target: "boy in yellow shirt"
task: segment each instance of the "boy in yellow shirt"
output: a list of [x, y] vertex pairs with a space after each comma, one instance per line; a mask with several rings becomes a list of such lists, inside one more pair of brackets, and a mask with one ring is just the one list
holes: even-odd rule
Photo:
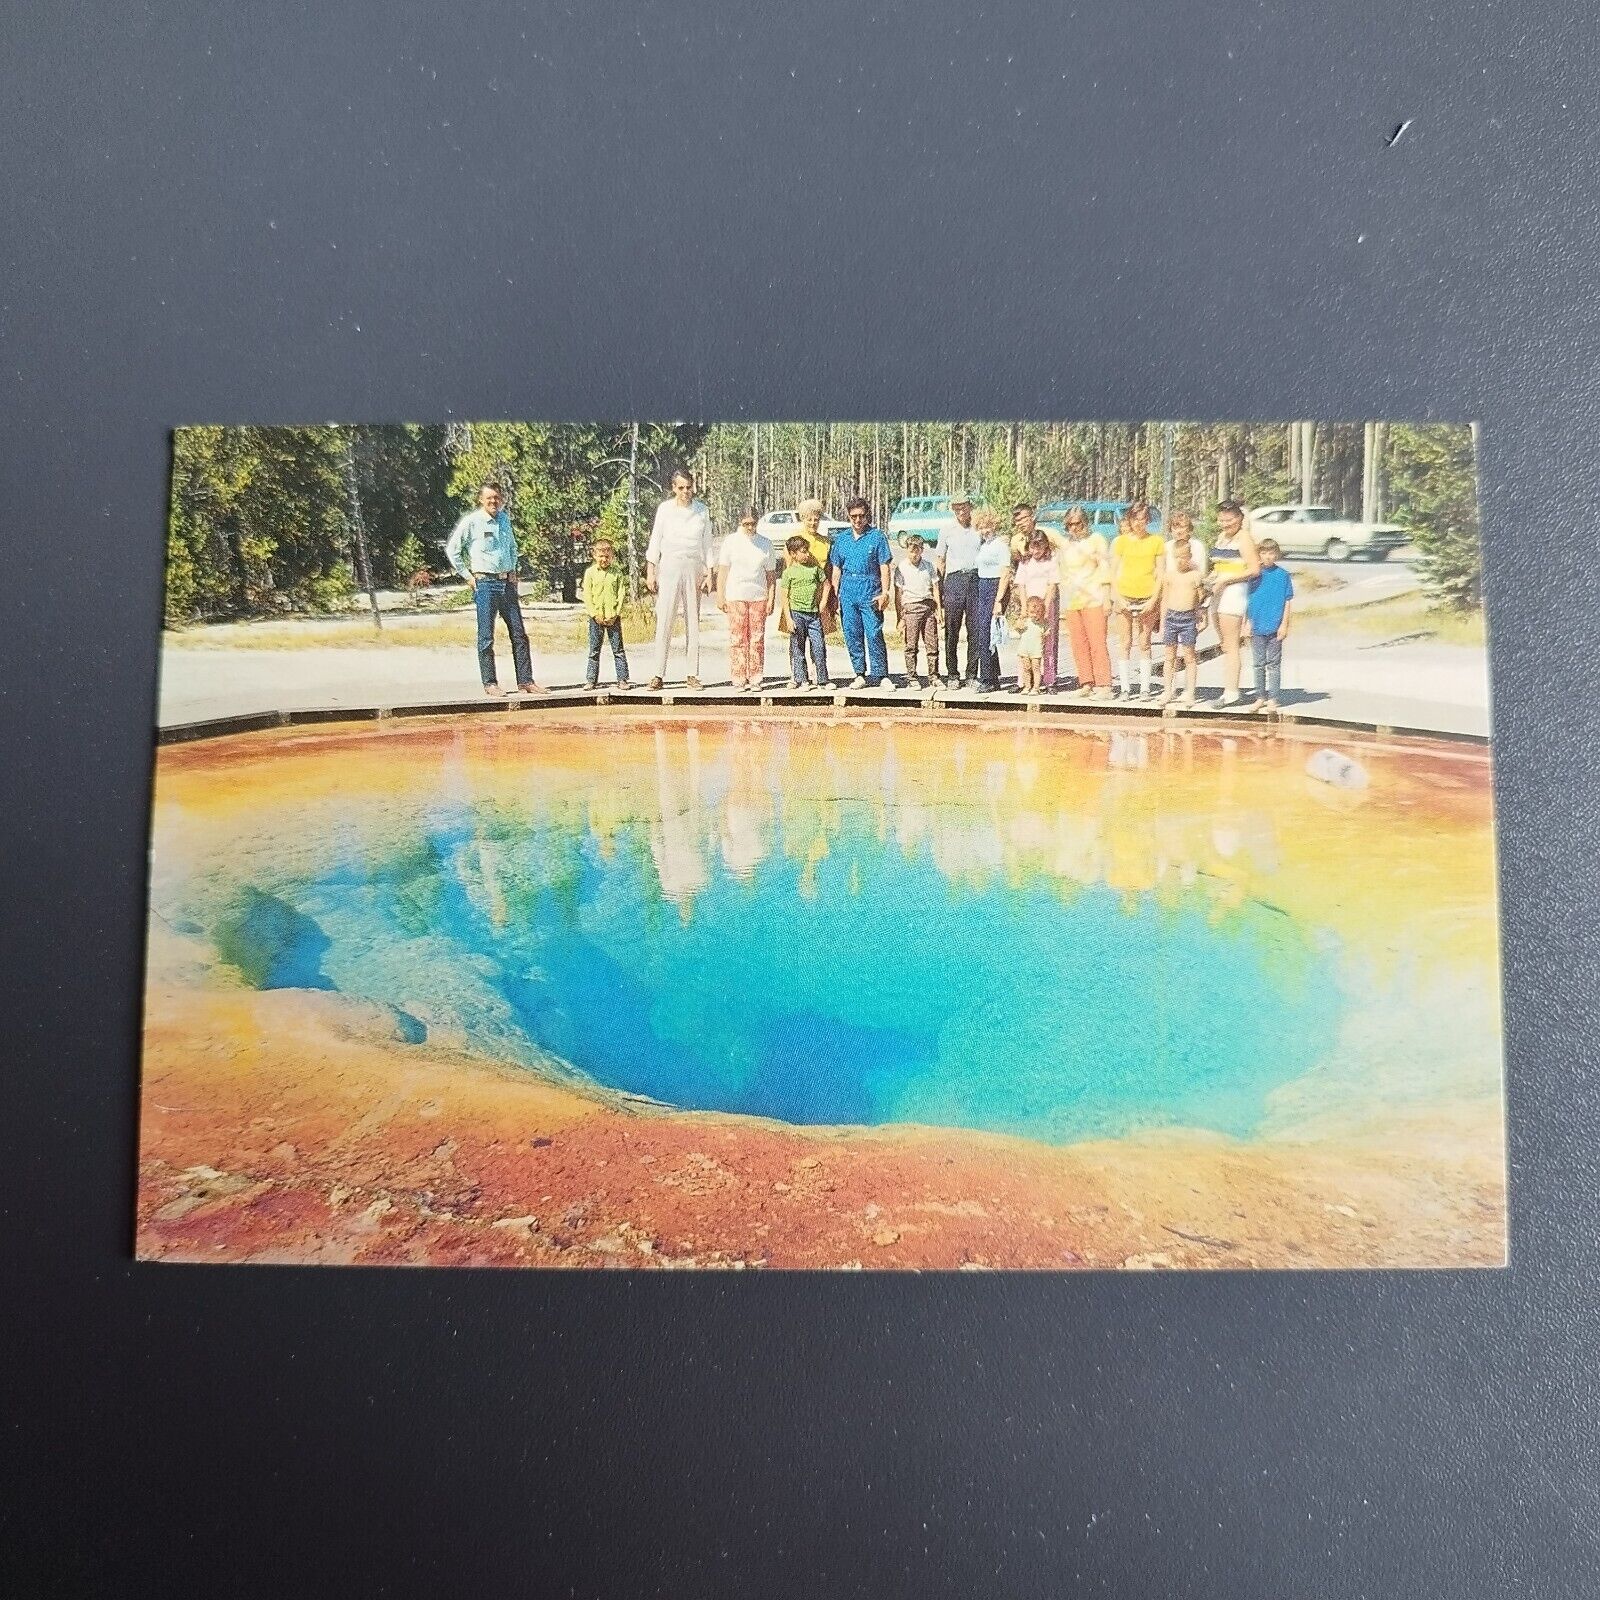
[[588, 619], [588, 654], [585, 686], [590, 689], [597, 688], [602, 639], [609, 639], [614, 662], [618, 690], [627, 690], [631, 687], [622, 633], [622, 611], [627, 585], [625, 576], [614, 564], [614, 547], [608, 540], [599, 540], [594, 547], [592, 562], [583, 575], [581, 597]]

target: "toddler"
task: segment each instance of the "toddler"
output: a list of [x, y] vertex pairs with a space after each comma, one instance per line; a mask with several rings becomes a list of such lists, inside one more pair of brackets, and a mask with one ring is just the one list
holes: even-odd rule
[[1018, 693], [1037, 694], [1042, 690], [1043, 649], [1044, 645], [1045, 601], [1041, 596], [1033, 595], [1026, 602], [1026, 622], [1018, 633]]

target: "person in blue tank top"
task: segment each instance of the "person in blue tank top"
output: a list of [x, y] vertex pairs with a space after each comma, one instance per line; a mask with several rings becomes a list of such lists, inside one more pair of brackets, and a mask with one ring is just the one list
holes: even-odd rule
[[889, 672], [883, 630], [883, 612], [889, 601], [893, 555], [887, 537], [870, 523], [870, 504], [858, 496], [847, 503], [846, 512], [850, 527], [835, 536], [829, 560], [832, 583], [839, 598], [842, 628], [855, 675], [850, 688], [878, 686]]

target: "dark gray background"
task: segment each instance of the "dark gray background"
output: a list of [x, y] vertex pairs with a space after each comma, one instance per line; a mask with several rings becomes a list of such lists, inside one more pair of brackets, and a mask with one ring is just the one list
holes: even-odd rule
[[[670, 1595], [1569, 1596], [1592, 1594], [1596, 1561], [1596, 872], [1593, 470], [1597, 416], [1595, 27], [1586, 3], [1048, 3], [404, 4], [16, 4], [0, 23], [0, 515], [5, 533], [3, 1219], [4, 1448], [17, 1475], [0, 1506], [0, 1579], [12, 1594]], [[168, 428], [189, 421], [628, 416], [1482, 417], [1506, 916], [1514, 1264], [1506, 1273], [1081, 1277], [625, 1276], [136, 1267], [129, 1261], [139, 968]]]

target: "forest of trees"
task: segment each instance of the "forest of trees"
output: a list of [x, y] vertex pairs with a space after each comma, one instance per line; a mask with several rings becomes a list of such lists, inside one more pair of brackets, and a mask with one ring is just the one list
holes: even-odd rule
[[[629, 424], [482, 423], [435, 426], [195, 427], [176, 433], [165, 603], [169, 623], [339, 606], [362, 588], [394, 588], [445, 569], [444, 539], [490, 477], [505, 493], [526, 565], [554, 594], [571, 599], [597, 530], [614, 537], [638, 569], [653, 512], [674, 467], [691, 465], [719, 529], [730, 527], [744, 504], [772, 510], [815, 494], [837, 516], [850, 495], [865, 494], [884, 521], [901, 495], [944, 493], [965, 485], [1000, 507], [1021, 499], [1142, 499], [1163, 502], [1167, 426], [1160, 423], [921, 423]], [[1457, 609], [1482, 604], [1473, 430], [1462, 424], [1302, 423], [1173, 426], [1171, 433], [1172, 502], [1208, 523], [1217, 499], [1232, 497], [1251, 505], [1303, 500], [1411, 527], [1436, 598]]]

